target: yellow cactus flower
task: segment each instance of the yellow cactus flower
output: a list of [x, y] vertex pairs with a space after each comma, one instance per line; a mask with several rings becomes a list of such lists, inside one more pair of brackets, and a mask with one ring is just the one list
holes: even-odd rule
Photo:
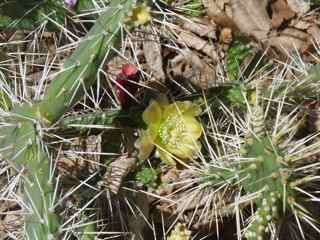
[[129, 15], [130, 18], [129, 18], [132, 23], [137, 26], [146, 24], [147, 23], [151, 20], [150, 7], [149, 7], [144, 3], [140, 4], [138, 4], [134, 7]]
[[191, 231], [190, 231], [186, 228], [185, 224], [178, 223], [175, 227], [171, 232], [170, 236], [166, 239], [169, 240], [190, 240], [191, 238]]
[[195, 155], [201, 148], [200, 142], [198, 140], [202, 133], [202, 128], [200, 122], [195, 118], [201, 113], [201, 108], [190, 101], [179, 101], [169, 104], [165, 98], [158, 101], [152, 100], [146, 109], [143, 114], [143, 119], [148, 128], [142, 133], [141, 137], [137, 140], [136, 145], [139, 150], [139, 159], [143, 161], [149, 156], [156, 146], [160, 159], [165, 163], [173, 165], [175, 164], [174, 158], [176, 157], [182, 160], [186, 160], [194, 157]]

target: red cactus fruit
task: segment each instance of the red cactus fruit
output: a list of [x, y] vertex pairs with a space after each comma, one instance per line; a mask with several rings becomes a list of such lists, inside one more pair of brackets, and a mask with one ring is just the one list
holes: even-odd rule
[[116, 89], [117, 97], [120, 103], [123, 107], [130, 105], [135, 102], [134, 98], [133, 97], [136, 93], [138, 89], [138, 85], [137, 83], [139, 82], [140, 74], [138, 69], [135, 65], [131, 64], [125, 64], [122, 66], [122, 70], [118, 75], [116, 79]]

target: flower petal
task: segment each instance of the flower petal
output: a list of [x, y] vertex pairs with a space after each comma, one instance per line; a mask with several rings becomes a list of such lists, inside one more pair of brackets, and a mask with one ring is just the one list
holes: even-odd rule
[[179, 146], [178, 148], [171, 148], [167, 150], [169, 151], [182, 160], [190, 159], [194, 157], [198, 151], [199, 152], [201, 149], [201, 143], [198, 141], [190, 141], [186, 142], [182, 142]]
[[162, 115], [162, 112], [161, 107], [158, 102], [154, 101], [151, 101], [151, 102], [144, 112], [143, 111], [143, 116], [142, 116], [145, 123], [148, 125], [156, 124], [157, 125], [160, 123]]
[[171, 104], [166, 107], [163, 113], [163, 118], [166, 118], [171, 115], [175, 114], [180, 115], [197, 116], [201, 113], [201, 109], [199, 105], [195, 104], [190, 101], [185, 101], [181, 102], [176, 102]]
[[195, 140], [197, 140], [202, 134], [202, 129], [201, 125], [198, 120], [194, 117], [188, 116], [183, 116], [183, 123], [185, 126], [185, 131], [184, 135], [188, 138]]
[[138, 157], [140, 161], [142, 161], [146, 160], [154, 149], [154, 145], [152, 142], [151, 136], [150, 135], [148, 131], [144, 131], [141, 136], [136, 140], [135, 145], [135, 146], [139, 151]]
[[162, 161], [167, 164], [170, 165], [176, 165], [176, 163], [169, 152], [163, 150], [159, 148], [157, 148], [157, 150], [159, 154], [159, 156], [161, 160]]

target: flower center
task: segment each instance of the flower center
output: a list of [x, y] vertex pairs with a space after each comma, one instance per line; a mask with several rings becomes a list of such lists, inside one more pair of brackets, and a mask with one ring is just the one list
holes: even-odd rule
[[177, 146], [179, 142], [181, 143], [183, 135], [183, 134], [186, 130], [186, 128], [182, 117], [177, 115], [171, 115], [162, 123], [161, 124], [159, 128], [159, 136], [161, 140], [161, 143], [164, 145], [175, 147]]

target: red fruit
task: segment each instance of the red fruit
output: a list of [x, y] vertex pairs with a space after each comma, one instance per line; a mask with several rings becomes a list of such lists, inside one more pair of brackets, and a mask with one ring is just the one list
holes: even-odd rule
[[116, 79], [117, 84], [116, 85], [117, 98], [122, 106], [127, 106], [133, 103], [134, 101], [133, 97], [136, 93], [138, 89], [138, 85], [135, 83], [139, 81], [139, 79], [140, 75], [138, 69], [135, 65], [131, 64], [124, 64], [122, 67], [122, 71], [118, 75]]
[[131, 64], [124, 64], [122, 67], [122, 72], [126, 77], [131, 78], [137, 75], [138, 73], [138, 69], [135, 65]]

